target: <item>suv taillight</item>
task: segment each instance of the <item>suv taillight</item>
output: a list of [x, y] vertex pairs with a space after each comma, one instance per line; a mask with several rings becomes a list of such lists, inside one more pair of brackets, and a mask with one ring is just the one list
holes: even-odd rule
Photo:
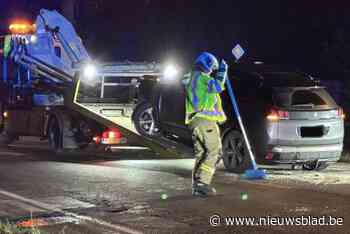
[[342, 108], [338, 108], [337, 112], [337, 116], [342, 119], [345, 119], [346, 117], [346, 116]]
[[272, 122], [276, 122], [276, 121], [289, 119], [289, 112], [280, 110], [273, 108], [271, 108], [267, 115], [266, 119]]

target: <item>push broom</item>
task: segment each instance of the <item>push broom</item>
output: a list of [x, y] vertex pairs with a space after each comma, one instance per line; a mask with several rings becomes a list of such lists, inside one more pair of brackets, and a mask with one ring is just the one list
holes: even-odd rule
[[[265, 170], [262, 170], [258, 168], [248, 137], [242, 120], [238, 106], [232, 87], [230, 80], [227, 76], [226, 79], [226, 84], [228, 93], [231, 100], [232, 105], [241, 130], [243, 135], [245, 144], [249, 154], [253, 169], [248, 169], [245, 171], [243, 176], [245, 179], [254, 180], [266, 179], [267, 176]], [[236, 61], [238, 61], [240, 57], [244, 54], [244, 51], [239, 44], [232, 51], [233, 55], [236, 57]]]

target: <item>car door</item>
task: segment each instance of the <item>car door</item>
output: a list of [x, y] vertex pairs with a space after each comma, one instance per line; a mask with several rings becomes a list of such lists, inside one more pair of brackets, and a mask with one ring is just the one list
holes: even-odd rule
[[[257, 142], [259, 138], [259, 134], [257, 134], [262, 127], [261, 121], [262, 121], [261, 111], [263, 99], [260, 95], [260, 82], [259, 78], [255, 75], [248, 72], [235, 72], [231, 74], [231, 82], [236, 99], [239, 109], [243, 123], [247, 131], [250, 140], [253, 145]], [[228, 117], [229, 121], [232, 121], [236, 122], [236, 116], [232, 109], [231, 101], [226, 92], [223, 99], [224, 103], [223, 107]]]
[[182, 77], [178, 77], [173, 80], [169, 80], [161, 79], [160, 83], [161, 87], [160, 104], [160, 112], [159, 116], [162, 130], [182, 138], [190, 138], [190, 133], [185, 123], [185, 98], [186, 96], [184, 86], [182, 83]]

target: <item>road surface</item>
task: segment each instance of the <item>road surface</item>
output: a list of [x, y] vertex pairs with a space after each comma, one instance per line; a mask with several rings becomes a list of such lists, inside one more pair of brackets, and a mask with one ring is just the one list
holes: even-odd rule
[[[139, 149], [120, 149], [109, 155], [88, 153], [77, 155], [54, 155], [48, 149], [47, 144], [30, 139], [8, 148], [0, 148], [0, 220], [24, 224], [31, 221], [38, 225], [40, 229], [49, 233], [350, 233], [350, 164], [338, 163], [323, 172], [309, 172], [284, 168], [266, 168], [269, 175], [266, 181], [248, 181], [240, 179], [239, 175], [227, 173], [220, 167], [213, 183], [219, 193], [216, 197], [202, 198], [191, 197], [191, 171], [194, 161], [190, 159], [159, 159], [150, 151]], [[286, 224], [292, 217], [305, 225]], [[238, 224], [234, 218], [235, 223], [230, 222], [230, 217], [239, 217]], [[328, 225], [319, 224], [325, 218]], [[242, 221], [242, 217], [250, 218]], [[314, 220], [313, 225], [307, 223]]]

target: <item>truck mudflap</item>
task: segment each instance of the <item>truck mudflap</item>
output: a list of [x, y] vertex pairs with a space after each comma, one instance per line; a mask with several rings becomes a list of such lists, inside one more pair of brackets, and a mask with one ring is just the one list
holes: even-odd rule
[[178, 151], [175, 147], [170, 147], [164, 142], [160, 140], [148, 138], [143, 136], [139, 135], [133, 127], [131, 117], [109, 117], [105, 115], [98, 109], [93, 108], [89, 105], [84, 105], [84, 103], [79, 103], [77, 100], [81, 81], [78, 79], [75, 85], [71, 92], [66, 93], [65, 104], [67, 106], [74, 111], [78, 112], [84, 116], [92, 119], [105, 126], [109, 128], [118, 128], [124, 137], [128, 138], [128, 142], [134, 142], [142, 146], [147, 147], [154, 151], [157, 154], [162, 157], [173, 158], [184, 158], [185, 156]]

